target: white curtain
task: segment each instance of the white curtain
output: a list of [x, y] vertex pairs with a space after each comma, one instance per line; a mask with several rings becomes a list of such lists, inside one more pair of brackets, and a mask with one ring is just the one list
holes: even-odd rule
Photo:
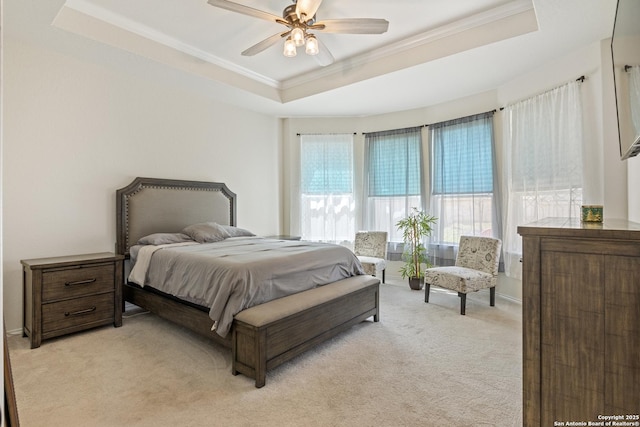
[[353, 241], [355, 234], [355, 202], [353, 184], [354, 179], [353, 174], [353, 134], [308, 134], [300, 136], [300, 178], [300, 227], [303, 240], [343, 243]]
[[576, 81], [506, 107], [504, 111], [504, 140], [506, 175], [506, 202], [507, 216], [503, 238], [503, 248], [506, 274], [512, 277], [521, 278], [522, 241], [516, 227], [549, 217], [579, 218], [582, 201], [582, 113], [580, 83]]

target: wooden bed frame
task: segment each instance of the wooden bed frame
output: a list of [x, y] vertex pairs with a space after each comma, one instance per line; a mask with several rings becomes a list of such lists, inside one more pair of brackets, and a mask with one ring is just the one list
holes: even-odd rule
[[[242, 311], [239, 315], [252, 310], [253, 320], [248, 315], [240, 328], [236, 318], [229, 334], [224, 339], [210, 329], [213, 323], [209, 317], [207, 308], [194, 305], [154, 290], [147, 286], [143, 288], [124, 279], [123, 294], [124, 300], [209, 338], [232, 350], [233, 359], [232, 374], [242, 373], [256, 379], [256, 387], [264, 386], [266, 371], [305, 351], [312, 346], [332, 337], [351, 326], [373, 316], [374, 321], [378, 321], [379, 311], [379, 280], [371, 276], [358, 276], [336, 282], [331, 291], [329, 286], [324, 286], [270, 302]], [[116, 194], [117, 223], [116, 252], [129, 258], [129, 249], [140, 238], [153, 233], [164, 232], [178, 232], [188, 225], [209, 221], [236, 226], [236, 195], [222, 183], [137, 177], [130, 185], [118, 190]], [[285, 334], [277, 342], [268, 340], [267, 335], [273, 330], [284, 330]], [[268, 322], [259, 315], [262, 306], [271, 318]], [[286, 330], [295, 336], [295, 340], [288, 339]], [[345, 282], [345, 291], [339, 291], [341, 282]], [[332, 297], [326, 297], [328, 292], [333, 292]], [[282, 314], [274, 316], [274, 311]]]

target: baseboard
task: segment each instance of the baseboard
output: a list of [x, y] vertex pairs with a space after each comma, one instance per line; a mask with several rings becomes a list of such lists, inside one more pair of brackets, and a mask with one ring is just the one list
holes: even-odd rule
[[522, 305], [522, 300], [519, 299], [509, 295], [503, 294], [496, 292], [496, 296], [498, 296], [509, 301]]

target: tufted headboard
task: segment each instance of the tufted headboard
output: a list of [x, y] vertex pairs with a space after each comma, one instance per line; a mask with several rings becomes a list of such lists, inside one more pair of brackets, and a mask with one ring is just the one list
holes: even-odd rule
[[186, 226], [202, 222], [213, 221], [225, 225], [236, 226], [236, 194], [230, 191], [224, 183], [137, 177], [126, 187], [116, 190], [116, 253], [128, 256], [130, 247], [136, 243], [140, 238], [150, 234], [164, 232], [179, 232]]

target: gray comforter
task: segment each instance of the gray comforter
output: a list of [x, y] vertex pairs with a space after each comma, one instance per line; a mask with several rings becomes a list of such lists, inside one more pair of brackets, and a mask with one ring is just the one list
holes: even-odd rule
[[159, 249], [152, 255], [144, 284], [185, 300], [210, 308], [209, 315], [214, 322], [213, 328], [222, 338], [228, 334], [234, 315], [247, 308], [272, 300], [356, 275], [364, 274], [361, 264], [351, 250], [342, 246], [312, 242], [275, 240], [256, 237], [236, 237], [217, 242]]

